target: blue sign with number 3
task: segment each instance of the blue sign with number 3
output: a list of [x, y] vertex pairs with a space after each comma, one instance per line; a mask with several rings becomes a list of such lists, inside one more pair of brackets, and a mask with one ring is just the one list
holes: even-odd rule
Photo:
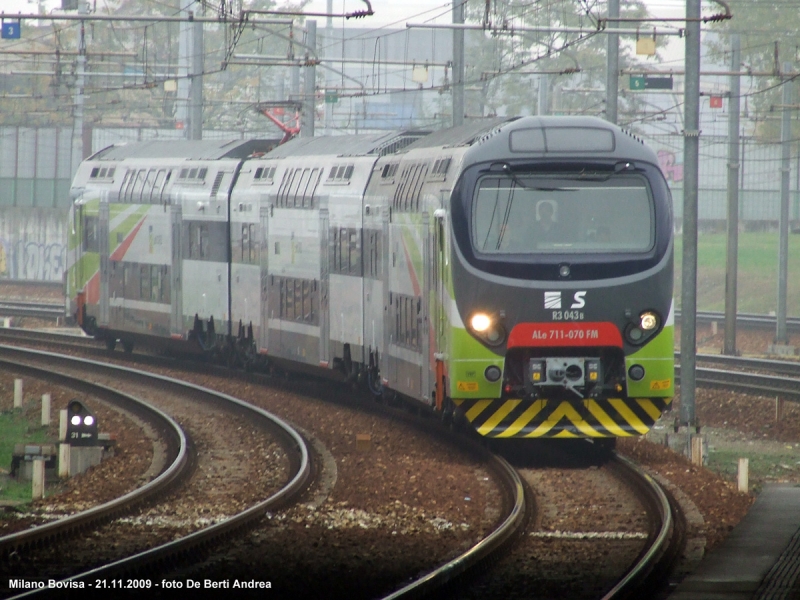
[[16, 21], [10, 22], [2, 21], [2, 39], [20, 39], [21, 35], [21, 26], [20, 21]]

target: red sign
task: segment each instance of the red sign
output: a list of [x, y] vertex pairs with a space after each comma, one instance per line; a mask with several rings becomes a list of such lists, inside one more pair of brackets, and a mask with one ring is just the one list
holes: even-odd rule
[[723, 106], [723, 100], [722, 96], [712, 96], [714, 95], [710, 96], [710, 108], [717, 109], [722, 108]]
[[617, 326], [608, 322], [554, 322], [552, 323], [522, 323], [515, 325], [509, 335], [508, 348], [517, 347], [579, 346], [583, 347], [592, 346], [609, 346], [622, 347], [623, 345], [621, 333]]

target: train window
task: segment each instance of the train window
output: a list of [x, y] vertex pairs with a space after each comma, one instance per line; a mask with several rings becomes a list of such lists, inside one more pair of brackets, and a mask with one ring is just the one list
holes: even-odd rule
[[250, 230], [247, 224], [243, 224], [241, 228], [241, 261], [246, 263], [249, 259], [249, 249], [250, 241], [249, 236]]
[[115, 168], [114, 167], [110, 167], [107, 172], [106, 176], [107, 178], [111, 178], [113, 177], [115, 172]]
[[186, 168], [182, 168], [180, 174], [180, 179], [186, 179], [188, 175], [189, 171], [190, 170]]
[[150, 285], [151, 287], [150, 300], [154, 302], [162, 302], [162, 271], [159, 265], [150, 265]]
[[361, 231], [358, 229], [349, 229], [349, 273], [361, 276], [361, 244], [360, 235]]
[[167, 199], [163, 196], [166, 189], [166, 187], [170, 180], [172, 173], [170, 169], [166, 174], [163, 184], [160, 189], [159, 194], [159, 198], [160, 202], [165, 203]]
[[142, 190], [143, 189], [146, 175], [146, 170], [139, 170], [135, 176], [135, 180], [129, 200], [134, 203], [138, 203], [140, 201]]
[[194, 179], [196, 178], [198, 169], [197, 168], [194, 168], [190, 169], [188, 176], [189, 179]]
[[85, 252], [99, 252], [98, 228], [99, 220], [97, 216], [86, 216], [83, 218], [82, 237], [82, 250]]
[[258, 167], [255, 172], [254, 179], [260, 179], [264, 171], [264, 168], [262, 167]]
[[327, 180], [329, 182], [335, 180], [337, 172], [338, 172], [338, 166], [335, 166], [331, 168]]
[[350, 180], [354, 171], [354, 165], [348, 165], [346, 168], [343, 176], [345, 180]]
[[97, 178], [99, 172], [99, 168], [97, 167], [93, 167], [90, 174], [90, 178]]
[[157, 172], [151, 193], [150, 198], [150, 203], [160, 203], [161, 195], [166, 175], [166, 170], [161, 169]]
[[256, 225], [252, 223], [248, 225], [249, 229], [249, 262], [252, 264], [257, 264], [259, 260], [258, 253], [258, 247], [256, 236]]
[[217, 194], [221, 186], [225, 173], [226, 172], [221, 170], [217, 173], [213, 182], [210, 194], [211, 197], [216, 197]]
[[142, 194], [139, 202], [150, 203], [152, 200], [152, 195], [155, 184], [157, 174], [157, 170], [151, 170], [147, 172], [145, 181], [143, 187]]
[[313, 208], [313, 202], [316, 191], [320, 181], [321, 169], [317, 168], [313, 168], [311, 174], [311, 175], [305, 190], [303, 200], [303, 208]]
[[208, 170], [207, 168], [200, 168], [197, 175], [198, 179], [203, 180], [204, 180], [207, 174]]
[[532, 253], [577, 253], [590, 252], [613, 253], [643, 252], [651, 249], [654, 238], [654, 209], [647, 182], [638, 175], [625, 173], [592, 178], [582, 173], [571, 176], [566, 175], [516, 176], [513, 180], [502, 177], [483, 178], [473, 199], [472, 238], [476, 250], [483, 253], [527, 254]]
[[311, 176], [311, 169], [307, 168], [302, 171], [302, 175], [298, 178], [293, 197], [293, 207], [303, 207], [305, 191]]
[[349, 271], [350, 258], [349, 247], [349, 241], [348, 230], [344, 228], [339, 230], [339, 272], [346, 273]]
[[150, 265], [141, 265], [139, 270], [140, 274], [139, 282], [140, 284], [139, 294], [138, 298], [142, 300], [149, 300], [151, 295], [151, 291], [150, 287], [151, 283]]

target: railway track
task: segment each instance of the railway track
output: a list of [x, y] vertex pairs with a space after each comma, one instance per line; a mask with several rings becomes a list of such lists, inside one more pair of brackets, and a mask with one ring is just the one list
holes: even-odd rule
[[63, 304], [53, 303], [43, 303], [23, 301], [0, 300], [0, 317], [31, 317], [56, 320], [65, 316], [65, 308]]
[[[33, 590], [16, 597], [38, 594], [57, 593], [72, 585], [92, 585], [99, 580], [110, 581], [132, 574], [158, 574], [180, 563], [180, 557], [185, 557], [262, 518], [265, 513], [284, 503], [293, 501], [308, 483], [311, 474], [310, 453], [302, 436], [282, 420], [267, 412], [230, 396], [163, 376], [122, 367], [38, 351], [1, 346], [0, 360], [17, 370], [36, 371], [43, 377], [54, 378], [61, 383], [119, 399], [119, 393], [90, 384], [75, 382], [77, 376], [58, 372], [72, 369], [104, 371], [113, 379], [147, 378], [151, 385], [181, 389], [182, 393], [191, 395], [194, 401], [225, 407], [239, 416], [269, 430], [269, 435], [279, 439], [287, 454], [290, 473], [286, 481], [265, 499], [252, 503], [242, 510], [174, 540], [107, 562], [101, 566], [81, 571], [60, 579], [62, 588]], [[141, 502], [142, 490], [66, 519], [0, 540], [8, 561], [15, 552], [17, 559], [28, 554], [35, 548], [41, 548], [44, 541], [50, 542], [72, 536], [77, 528], [96, 527], [100, 520], [106, 521], [131, 510], [131, 502]], [[184, 473], [188, 458], [185, 436], [178, 452]], [[124, 394], [126, 405], [133, 403], [137, 411], [148, 411], [142, 404]], [[173, 482], [178, 479], [174, 469], [167, 469], [168, 476]], [[143, 486], [150, 499], [157, 493], [149, 486]], [[195, 460], [194, 470], [203, 469], [202, 461]], [[163, 486], [158, 493], [162, 498], [165, 492]], [[37, 367], [35, 362], [46, 363]]]
[[[761, 329], [770, 328], [774, 330], [776, 326], [776, 316], [752, 313], [737, 313], [737, 326], [753, 329]], [[709, 311], [698, 311], [696, 314], [696, 323], [724, 323], [725, 319], [725, 313]], [[790, 317], [786, 319], [787, 331], [792, 332], [800, 332], [800, 318], [794, 317]], [[675, 312], [675, 320], [676, 324], [680, 324], [681, 312], [679, 310]]]
[[[476, 545], [463, 555], [386, 597], [393, 598], [417, 597], [443, 585], [451, 586], [456, 585], [461, 575], [479, 570], [486, 564], [495, 561], [497, 557], [519, 534], [519, 521], [524, 520], [520, 515], [525, 511], [524, 505], [512, 509], [501, 528]], [[675, 554], [673, 536], [668, 533], [660, 533], [655, 536], [648, 534], [648, 543], [641, 553], [635, 565], [605, 597], [612, 598], [642, 596], [642, 586], [652, 586], [654, 581], [662, 577], [671, 556]], [[733, 368], [757, 368], [767, 370], [772, 361], [701, 355], [698, 359], [721, 362]], [[713, 369], [699, 369], [698, 382], [718, 385], [731, 382], [730, 372], [718, 372]], [[675, 529], [676, 518], [668, 515], [666, 528], [660, 524], [658, 532]], [[797, 385], [795, 380], [786, 382], [780, 389], [790, 391], [792, 384]], [[663, 505], [663, 501], [642, 500], [652, 506]], [[752, 385], [765, 385], [763, 380], [750, 385], [749, 392], [753, 391]], [[792, 367], [782, 366], [788, 373], [792, 373]], [[96, 352], [107, 355], [107, 351], [101, 348]], [[45, 342], [47, 336], [34, 336]], [[650, 546], [649, 541], [657, 540], [657, 544]]]

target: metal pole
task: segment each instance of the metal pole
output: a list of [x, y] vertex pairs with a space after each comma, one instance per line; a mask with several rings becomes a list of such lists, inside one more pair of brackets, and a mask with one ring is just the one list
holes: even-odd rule
[[[465, 59], [464, 42], [464, 29], [457, 28], [453, 30], [453, 77], [452, 94], [453, 126], [458, 126], [463, 124], [465, 111], [464, 90], [464, 76], [465, 72], [464, 63]], [[454, 25], [464, 24], [465, 20], [465, 8], [466, 0], [455, 0], [453, 4], [452, 15], [452, 21]]]
[[[315, 96], [316, 82], [316, 68], [310, 60], [311, 66], [305, 67], [304, 84], [303, 113], [301, 119], [301, 137], [314, 137]], [[306, 20], [306, 45], [311, 53], [316, 54], [316, 20]]]
[[546, 73], [538, 76], [539, 84], [537, 106], [537, 115], [541, 116], [549, 114], [549, 77]]
[[[84, 147], [84, 95], [86, 60], [86, 52], [84, 23], [81, 21], [79, 44], [76, 71], [75, 94], [74, 123], [73, 141], [72, 172], [77, 171], [77, 165], [85, 158]], [[80, 0], [78, 4], [78, 14], [83, 15], [88, 13], [88, 6], [86, 2]]]
[[[740, 76], [731, 74], [730, 81], [728, 143], [727, 211], [727, 246], [726, 269], [725, 324], [723, 354], [736, 355], [736, 326], [737, 304], [739, 202], [739, 154], [740, 102]], [[740, 64], [740, 35], [734, 34], [731, 38], [731, 73], [737, 72]]]
[[[322, 52], [317, 52], [321, 59], [324, 55], [326, 59], [331, 50], [333, 37], [333, 32], [332, 17], [329, 16], [327, 19], [324, 37], [324, 42], [322, 45]], [[325, 110], [325, 114], [324, 131], [325, 135], [329, 135], [333, 117], [333, 103], [325, 102], [324, 106]], [[325, 92], [328, 91], [329, 84], [332, 79], [328, 70], [323, 70]], [[326, 9], [330, 15], [333, 11], [333, 0], [327, 0]]]
[[[611, 33], [607, 35], [607, 65], [606, 88], [606, 119], [610, 122], [616, 124], [618, 119], [618, 97], [619, 75], [619, 34], [615, 33]], [[608, 17], [610, 26], [615, 26], [613, 19], [619, 16], [620, 7], [619, 0], [608, 0]]]
[[787, 313], [788, 248], [789, 224], [790, 150], [791, 125], [792, 81], [788, 76], [792, 64], [785, 62], [783, 66], [782, 122], [781, 133], [782, 150], [781, 171], [780, 217], [779, 226], [779, 264], [777, 310], [776, 331], [775, 344], [788, 344], [788, 340], [786, 323]]
[[687, 0], [686, 16], [687, 20], [685, 51], [684, 172], [683, 239], [682, 274], [681, 365], [681, 396], [680, 417], [681, 423], [691, 427], [696, 425], [695, 406], [696, 366], [696, 311], [698, 199], [699, 175], [699, 83], [700, 61], [700, 28], [701, 0]]
[[[189, 138], [189, 107], [191, 92], [191, 85], [190, 78], [192, 63], [192, 24], [186, 20], [180, 22], [179, 27], [178, 70], [178, 76], [176, 100], [175, 125], [178, 129], [182, 128], [186, 129], [185, 134]], [[180, 15], [184, 18], [194, 14], [190, 9], [195, 0], [180, 0]]]
[[204, 69], [203, 52], [203, 27], [202, 23], [197, 22], [190, 25], [191, 29], [191, 63], [190, 86], [188, 119], [189, 123], [187, 138], [191, 140], [202, 140], [203, 108], [203, 73]]

